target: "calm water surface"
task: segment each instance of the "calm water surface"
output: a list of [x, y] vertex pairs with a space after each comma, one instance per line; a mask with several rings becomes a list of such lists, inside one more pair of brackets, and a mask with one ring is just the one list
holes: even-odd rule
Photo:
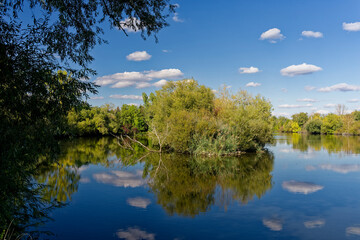
[[42, 229], [52, 231], [55, 239], [232, 239], [360, 239], [360, 137], [310, 136], [294, 134], [295, 135], [278, 135], [274, 144], [267, 146], [268, 151], [260, 155], [251, 154], [236, 158], [205, 159], [173, 154], [147, 154], [140, 149], [129, 151], [121, 148], [113, 138], [90, 139], [80, 139], [63, 143], [62, 148], [63, 152], [57, 164], [44, 170], [36, 181], [50, 184], [44, 195], [49, 199], [55, 199], [69, 204], [52, 212], [51, 217], [55, 220], [46, 224]]

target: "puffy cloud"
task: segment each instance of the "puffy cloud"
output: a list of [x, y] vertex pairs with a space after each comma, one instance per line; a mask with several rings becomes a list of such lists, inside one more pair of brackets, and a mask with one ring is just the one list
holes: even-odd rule
[[122, 171], [111, 171], [111, 174], [107, 173], [99, 173], [93, 174], [93, 177], [97, 182], [106, 184], [110, 184], [117, 187], [131, 187], [133, 188], [142, 186], [146, 183], [145, 182], [142, 178], [142, 171], [138, 171], [135, 173], [128, 172]]
[[138, 82], [140, 83], [136, 83], [136, 88], [142, 89], [140, 88], [145, 88], [153, 86], [154, 85], [148, 82]]
[[137, 83], [129, 81], [128, 81], [120, 81], [111, 86], [111, 88], [123, 88], [132, 86]]
[[304, 222], [305, 227], [309, 229], [318, 228], [320, 228], [324, 226], [325, 224], [325, 220], [321, 219], [317, 219], [319, 220], [308, 221]]
[[281, 91], [285, 93], [289, 91], [285, 88], [282, 88]]
[[267, 30], [268, 31], [262, 33], [260, 37], [260, 40], [268, 40], [272, 43], [276, 43], [278, 41], [276, 40], [281, 40], [285, 38], [286, 37], [282, 34], [281, 33], [280, 29], [276, 28], [274, 28]]
[[150, 71], [146, 72], [146, 76], [152, 79], [170, 78], [175, 78], [182, 77], [183, 75], [183, 73], [178, 69], [162, 69], [164, 70], [156, 71]]
[[260, 72], [260, 70], [256, 67], [250, 66], [252, 67], [243, 67], [239, 68], [239, 72], [242, 74], [251, 74]]
[[309, 31], [303, 31], [302, 34], [302, 36], [312, 38], [321, 38], [323, 37], [323, 33], [319, 32]]
[[184, 22], [184, 20], [179, 18], [178, 13], [174, 13], [174, 16], [172, 17], [173, 21], [178, 22]]
[[246, 87], [256, 87], [261, 86], [261, 83], [250, 82], [246, 84]]
[[[133, 86], [137, 88], [142, 88], [154, 86], [158, 87], [166, 81], [165, 79], [172, 79], [181, 78], [184, 74], [178, 69], [162, 69], [164, 70], [156, 71], [132, 72], [128, 72], [116, 73], [111, 75], [107, 75], [100, 77], [98, 77], [95, 81], [96, 84], [102, 86], [111, 85], [111, 88], [123, 88]], [[162, 79], [158, 83], [149, 83], [149, 82], [157, 79]]]
[[123, 21], [120, 21], [120, 24], [123, 29], [128, 32], [136, 32], [142, 30], [141, 26], [140, 28], [141, 22], [137, 18], [131, 17], [133, 18], [127, 18]]
[[164, 49], [165, 50], [161, 50], [163, 51], [161, 52], [168, 53], [171, 51], [169, 50]]
[[343, 29], [347, 31], [360, 31], [360, 22], [349, 23], [345, 23], [344, 21], [343, 25]]
[[308, 98], [305, 98], [301, 99], [297, 99], [298, 102], [318, 102], [318, 100]]
[[350, 99], [346, 102], [352, 103], [356, 103], [360, 101], [360, 99]]
[[105, 98], [102, 96], [94, 96], [89, 98], [92, 100], [101, 100]]
[[308, 182], [302, 182], [291, 180], [293, 181], [284, 181], [282, 184], [283, 189], [284, 189], [292, 193], [296, 193], [307, 194], [316, 192], [323, 189], [324, 188], [323, 186]]
[[280, 108], [299, 108], [310, 107], [314, 106], [311, 104], [299, 105], [287, 104], [283, 104], [278, 106]]
[[343, 92], [352, 91], [360, 91], [360, 86], [356, 85], [350, 85], [346, 83], [340, 83], [331, 86], [320, 88], [316, 91], [323, 92], [341, 91]]
[[160, 80], [154, 83], [153, 86], [157, 87], [161, 87], [165, 85], [167, 82], [167, 80], [163, 79], [161, 80]]
[[154, 240], [155, 238], [155, 234], [151, 233], [147, 233], [147, 232], [142, 230], [137, 227], [130, 227], [126, 229], [128, 230], [119, 229], [116, 234], [118, 238], [122, 239], [131, 240], [141, 240], [139, 239], [148, 240]]
[[346, 228], [346, 234], [349, 235], [355, 235], [360, 236], [360, 226], [352, 226], [354, 227], [350, 227]]
[[282, 224], [281, 220], [276, 218], [272, 218], [268, 219], [269, 218], [264, 218], [262, 221], [264, 225], [270, 229], [270, 230], [275, 231], [281, 231], [283, 227]]
[[315, 89], [317, 87], [311, 86], [306, 86], [303, 88], [307, 91], [311, 91]]
[[145, 51], [137, 51], [135, 52], [134, 52], [126, 56], [127, 60], [132, 61], [142, 61], [149, 60], [152, 56]]
[[151, 202], [150, 199], [138, 197], [134, 198], [129, 198], [127, 199], [127, 203], [131, 206], [135, 207], [142, 208], [146, 209], [148, 205], [150, 205]]
[[123, 95], [120, 94], [116, 95], [110, 95], [110, 98], [119, 99], [125, 99], [138, 100], [142, 100], [142, 96], [138, 95]]
[[284, 68], [280, 71], [283, 76], [288, 76], [293, 77], [293, 76], [310, 74], [316, 72], [323, 70], [321, 69], [323, 68], [313, 65], [304, 63], [302, 64], [296, 65], [292, 65], [285, 68]]
[[151, 80], [146, 74], [138, 72], [125, 72], [121, 73], [118, 73], [110, 75], [106, 75], [101, 77], [98, 77], [95, 82], [98, 85], [103, 86], [112, 84], [120, 82], [125, 82], [130, 83], [138, 81], [147, 81]]

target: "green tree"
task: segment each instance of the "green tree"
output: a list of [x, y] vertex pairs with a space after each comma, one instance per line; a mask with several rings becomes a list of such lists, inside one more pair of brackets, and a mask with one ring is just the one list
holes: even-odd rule
[[306, 125], [305, 126], [305, 127], [307, 131], [308, 132], [312, 134], [320, 134], [321, 132], [322, 125], [322, 121], [319, 119], [313, 119], [309, 121], [308, 121]]
[[150, 137], [153, 143], [162, 146], [168, 147], [180, 152], [189, 152], [197, 154], [233, 154], [239, 151], [253, 151], [263, 148], [266, 143], [272, 140], [271, 104], [265, 99], [260, 96], [253, 97], [245, 91], [232, 95], [225, 90], [220, 92], [219, 97], [216, 99], [214, 93], [208, 88], [199, 84], [193, 79], [185, 79], [185, 80], [174, 82], [170, 82], [166, 85], [154, 95], [150, 95], [150, 101], [146, 104], [148, 105], [147, 112], [150, 128]]
[[309, 118], [307, 113], [303, 112], [300, 112], [300, 113], [292, 115], [292, 119], [293, 121], [298, 123], [299, 127], [302, 129], [304, 125], [305, 125]]
[[339, 116], [335, 114], [328, 114], [328, 115], [324, 117], [322, 126], [321, 127], [321, 133], [328, 134], [334, 134], [337, 130], [341, 128], [343, 124], [341, 120], [340, 116]]
[[[96, 94], [95, 84], [85, 81], [95, 71], [87, 67], [93, 59], [90, 52], [96, 44], [106, 42], [101, 38], [103, 22], [108, 20], [111, 26], [121, 30], [128, 28], [141, 31], [144, 38], [156, 33], [167, 25], [166, 20], [168, 10], [173, 11], [175, 6], [168, 4], [168, 0], [162, 0], [152, 1], [148, 0], [124, 1], [98, 0], [90, 1], [36, 0], [16, 0], [12, 1], [2, 0], [0, 6], [0, 131], [2, 135], [0, 142], [0, 180], [1, 184], [0, 195], [0, 229], [5, 228], [14, 217], [18, 219], [29, 219], [32, 212], [41, 212], [42, 205], [36, 187], [31, 180], [31, 176], [36, 170], [40, 162], [39, 158], [49, 160], [55, 158], [57, 143], [53, 136], [62, 132], [66, 114], [71, 108], [82, 108], [89, 93]], [[106, 119], [99, 118], [96, 123], [99, 131], [105, 131]], [[85, 127], [92, 126], [89, 118], [85, 118]], [[14, 225], [19, 226], [25, 224], [15, 220]], [[31, 19], [24, 19], [23, 16], [31, 16]]]

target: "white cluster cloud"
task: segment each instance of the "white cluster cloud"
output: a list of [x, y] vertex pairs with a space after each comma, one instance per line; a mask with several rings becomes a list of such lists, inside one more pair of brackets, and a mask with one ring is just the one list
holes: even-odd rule
[[250, 82], [246, 84], [246, 87], [257, 87], [262, 85], [260, 83]]
[[304, 63], [302, 64], [296, 65], [292, 65], [285, 68], [284, 68], [280, 71], [283, 76], [288, 76], [293, 77], [293, 76], [309, 74], [323, 70], [321, 69], [323, 68], [313, 65]]
[[282, 184], [283, 189], [284, 189], [292, 193], [298, 193], [307, 195], [307, 194], [316, 192], [323, 189], [324, 188], [323, 186], [308, 182], [302, 182], [291, 180], [293, 181], [284, 181]]
[[318, 102], [318, 100], [308, 98], [305, 98], [301, 99], [297, 99], [298, 102]]
[[356, 103], [360, 101], [360, 99], [350, 99], [346, 102], [352, 103]]
[[239, 68], [239, 73], [244, 74], [251, 74], [260, 72], [260, 70], [256, 67], [250, 66], [252, 67], [243, 67]]
[[142, 61], [149, 60], [152, 56], [145, 51], [136, 51], [126, 56], [127, 60], [132, 61]]
[[142, 96], [138, 95], [123, 95], [120, 94], [116, 95], [110, 95], [110, 98], [119, 99], [123, 99], [138, 100], [142, 100]]
[[141, 239], [146, 240], [155, 240], [155, 234], [151, 233], [147, 233], [147, 232], [142, 230], [137, 227], [130, 227], [126, 229], [128, 230], [119, 229], [116, 234], [118, 238], [128, 240], [137, 240]]
[[344, 21], [343, 25], [343, 29], [347, 31], [360, 31], [360, 22], [346, 23]]
[[280, 219], [274, 218], [264, 218], [262, 221], [264, 225], [265, 226], [269, 228], [270, 230], [275, 231], [281, 231], [283, 228], [282, 221]]
[[285, 88], [282, 88], [281, 91], [285, 93], [289, 91]]
[[340, 83], [331, 86], [320, 88], [316, 91], [322, 92], [326, 92], [339, 91], [343, 92], [352, 91], [360, 91], [360, 86], [358, 85], [350, 85], [346, 83]]
[[127, 199], [127, 203], [131, 206], [135, 207], [142, 208], [146, 209], [148, 205], [150, 205], [151, 202], [150, 199], [138, 197], [134, 198], [129, 198]]
[[174, 16], [172, 17], [173, 21], [178, 22], [184, 22], [184, 20], [179, 18], [178, 13], [174, 13]]
[[302, 34], [302, 36], [312, 38], [321, 38], [323, 37], [323, 33], [319, 32], [309, 31], [303, 31]]
[[89, 98], [92, 100], [101, 100], [105, 98], [102, 96], [94, 96]]
[[[116, 73], [111, 75], [107, 75], [100, 77], [98, 77], [95, 81], [96, 84], [102, 86], [111, 85], [111, 88], [123, 88], [133, 86], [137, 88], [141, 88], [155, 86], [157, 87], [162, 86], [166, 83], [166, 79], [172, 79], [181, 78], [184, 74], [178, 69], [164, 69], [159, 71], [155, 71], [151, 70], [152, 71], [136, 72], [128, 72]], [[157, 82], [153, 83], [149, 82], [156, 79], [162, 79]]]
[[311, 104], [299, 105], [293, 104], [295, 105], [291, 104], [284, 104], [277, 106], [280, 108], [301, 108], [310, 107], [314, 106]]
[[277, 28], [272, 28], [262, 33], [260, 37], [260, 40], [267, 40], [271, 42], [271, 43], [275, 43], [279, 40], [281, 40], [285, 38], [285, 37], [282, 33], [281, 35], [281, 30]]
[[320, 228], [324, 226], [325, 224], [325, 220], [321, 219], [317, 219], [319, 220], [308, 221], [304, 222], [305, 227], [309, 229]]
[[107, 173], [99, 173], [93, 174], [93, 177], [97, 182], [105, 184], [110, 184], [117, 187], [130, 187], [132, 188], [139, 187], [145, 184], [145, 180], [142, 177], [142, 171], [138, 171], [135, 173], [128, 172], [122, 171], [110, 171], [111, 174]]
[[307, 91], [311, 91], [315, 89], [317, 87], [311, 86], [306, 86], [303, 88]]
[[[120, 24], [122, 28], [128, 32], [136, 32], [141, 30], [143, 30], [139, 27], [141, 23], [139, 19], [133, 17], [131, 18], [127, 18], [123, 21], [120, 21]], [[132, 26], [133, 25], [135, 26]]]

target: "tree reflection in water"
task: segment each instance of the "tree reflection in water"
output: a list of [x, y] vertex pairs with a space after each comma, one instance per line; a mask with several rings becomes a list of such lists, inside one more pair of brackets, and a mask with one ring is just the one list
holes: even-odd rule
[[[66, 141], [61, 144], [61, 152], [56, 162], [43, 161], [36, 167], [37, 171], [33, 175], [37, 188], [30, 193], [36, 194], [37, 198], [32, 198], [32, 203], [22, 196], [17, 197], [23, 202], [19, 206], [18, 212], [27, 211], [26, 218], [18, 214], [5, 216], [2, 212], [2, 219], [16, 218], [23, 226], [29, 226], [28, 222], [37, 220], [41, 222], [47, 217], [50, 210], [49, 206], [56, 207], [62, 206], [71, 200], [73, 194], [77, 192], [81, 177], [81, 170], [90, 165], [100, 165], [107, 168], [118, 166], [130, 167], [141, 162], [144, 168], [142, 177], [156, 197], [159, 204], [171, 215], [175, 214], [193, 217], [202, 212], [208, 211], [212, 205], [217, 204], [226, 208], [231, 201], [238, 201], [245, 204], [256, 196], [260, 199], [272, 186], [272, 179], [271, 172], [273, 168], [273, 155], [267, 151], [260, 155], [252, 154], [244, 155], [238, 158], [196, 158], [188, 155], [147, 153], [141, 148], [134, 145], [134, 151], [130, 151], [119, 146], [115, 138], [89, 138]], [[32, 206], [41, 206], [35, 212]]]
[[[303, 152], [310, 150], [319, 151], [323, 149], [327, 151], [330, 155], [332, 153], [355, 154], [359, 154], [360, 152], [359, 136], [350, 136], [328, 135], [319, 135], [301, 134], [296, 133], [292, 134], [289, 134], [286, 140], [286, 145], [291, 145], [293, 149], [299, 150]], [[281, 140], [277, 142], [281, 143]]]
[[206, 212], [214, 204], [218, 204], [226, 208], [230, 202], [234, 200], [245, 204], [256, 196], [260, 199], [272, 186], [272, 177], [271, 172], [273, 168], [273, 162], [274, 158], [272, 154], [268, 152], [260, 154], [247, 154], [237, 158], [196, 158], [183, 155], [172, 154], [162, 155], [152, 154], [145, 162], [144, 175], [149, 177], [148, 185], [157, 197], [157, 202], [171, 215], [175, 214], [193, 217], [202, 212]]
[[57, 163], [45, 168], [37, 178], [40, 183], [48, 184], [44, 192], [45, 199], [56, 199], [62, 202], [71, 201], [71, 195], [77, 191], [80, 178], [79, 169], [89, 164], [98, 164], [110, 168], [117, 164], [124, 166], [132, 166], [138, 163], [144, 163], [143, 178], [147, 180], [148, 185], [157, 198], [157, 202], [170, 214], [176, 214], [193, 217], [202, 212], [206, 212], [214, 204], [220, 205], [226, 208], [231, 201], [238, 201], [244, 204], [255, 197], [261, 198], [272, 186], [272, 173], [274, 157], [272, 153], [266, 152], [259, 154], [247, 154], [240, 157], [198, 158], [180, 154], [146, 154], [141, 147], [134, 151], [130, 151], [119, 147], [114, 138], [103, 138], [99, 139], [81, 139], [63, 144], [63, 152]]

